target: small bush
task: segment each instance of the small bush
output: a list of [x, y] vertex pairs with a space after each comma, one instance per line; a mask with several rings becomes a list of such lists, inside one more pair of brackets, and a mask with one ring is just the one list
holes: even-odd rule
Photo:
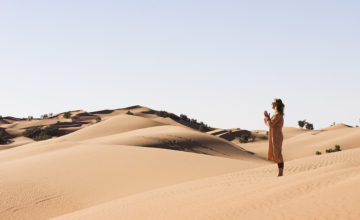
[[240, 130], [240, 128], [237, 128], [237, 130]]
[[175, 120], [180, 120], [180, 117], [175, 114], [171, 113], [170, 112], [169, 117]]
[[356, 127], [359, 127], [357, 124]]
[[231, 135], [232, 134], [232, 130], [229, 130], [229, 134]]
[[335, 145], [335, 151], [341, 151], [340, 146], [339, 145]]
[[43, 114], [45, 115], [41, 115], [41, 119], [45, 119], [48, 118], [48, 114]]
[[49, 117], [52, 117], [53, 115], [53, 113], [49, 113]]
[[131, 112], [129, 111], [125, 114], [131, 115], [135, 115]]
[[97, 124], [98, 123], [101, 122], [101, 117], [97, 116], [95, 119]]
[[59, 128], [58, 128], [54, 125], [50, 125], [45, 127], [42, 125], [40, 126], [34, 126], [26, 129], [22, 134], [23, 136], [31, 138], [36, 141], [44, 140], [52, 138], [53, 136], [57, 136], [59, 133]]
[[28, 120], [30, 121], [33, 120], [33, 116], [28, 116]]
[[3, 120], [3, 118], [0, 114], [0, 120]]
[[59, 122], [61, 121], [57, 121], [57, 124], [61, 123]]
[[71, 116], [72, 115], [70, 111], [66, 112], [65, 112], [63, 116], [65, 118], [69, 119]]
[[245, 134], [244, 134], [241, 136], [240, 143], [247, 143], [249, 138], [249, 135]]
[[201, 125], [200, 123], [199, 131], [204, 132], [206, 132], [214, 130], [215, 129], [203, 123]]
[[267, 131], [266, 134], [267, 138], [269, 138], [269, 131]]
[[190, 122], [196, 124], [201, 124], [197, 122], [197, 119], [191, 119]]
[[3, 135], [2, 131], [0, 131], [0, 144], [7, 144], [9, 139], [7, 135]]
[[320, 151], [316, 151], [316, 155], [321, 155], [322, 153]]
[[328, 149], [327, 148], [326, 153], [329, 153], [341, 151], [340, 146], [339, 145], [335, 145], [335, 149]]
[[313, 124], [306, 122], [306, 126], [305, 124], [306, 129], [310, 130], [314, 130]]
[[180, 115], [180, 119], [181, 119], [185, 121], [190, 122], [190, 119], [186, 116], [188, 115], [182, 114]]
[[165, 117], [163, 118], [169, 117], [169, 113], [165, 111], [157, 111], [156, 114], [157, 115], [161, 117]]
[[255, 141], [256, 137], [256, 136], [252, 134], [251, 136], [250, 136], [253, 142]]
[[306, 125], [306, 120], [299, 120], [298, 123], [299, 127], [302, 128]]

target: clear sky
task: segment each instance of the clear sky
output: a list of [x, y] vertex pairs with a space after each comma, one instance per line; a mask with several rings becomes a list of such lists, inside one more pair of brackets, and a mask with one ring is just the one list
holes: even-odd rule
[[119, 108], [135, 105], [141, 105], [157, 110], [165, 110], [178, 114], [183, 113], [215, 127], [253, 129], [267, 129], [263, 122], [263, 110], [270, 111], [273, 98], [281, 98], [285, 104], [285, 126], [297, 126], [297, 121], [303, 119], [313, 123], [316, 130], [325, 127], [334, 122], [360, 126], [360, 1], [325, 1], [315, 0], [293, 1], [195, 1], [126, 1], [104, 0], [100, 1], [80, 0], [45, 1], [35, 0], [20, 1], [14, 0], [0, 0], [0, 85], [1, 99], [0, 116], [26, 117], [30, 115], [37, 117], [45, 113], [81, 109], [88, 111]]

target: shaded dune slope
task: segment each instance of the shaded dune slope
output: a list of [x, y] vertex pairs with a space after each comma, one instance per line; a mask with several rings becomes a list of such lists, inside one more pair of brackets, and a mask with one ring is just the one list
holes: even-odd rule
[[83, 143], [90, 143], [112, 145], [126, 145], [150, 147], [161, 148], [206, 154], [216, 156], [226, 157], [247, 160], [256, 160], [259, 158], [251, 157], [249, 153], [235, 145], [220, 138], [196, 131], [193, 131], [185, 128], [169, 125], [164, 125], [162, 126], [150, 127], [117, 134], [89, 140], [83, 141]]

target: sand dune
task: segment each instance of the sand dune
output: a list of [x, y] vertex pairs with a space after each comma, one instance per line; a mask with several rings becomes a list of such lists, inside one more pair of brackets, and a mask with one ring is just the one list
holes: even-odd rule
[[110, 145], [84, 144], [67, 141], [53, 143], [49, 142], [39, 146], [40, 143], [25, 145], [4, 151], [0, 155], [0, 198], [0, 219], [46, 219], [114, 200], [120, 198], [155, 189], [196, 179], [234, 172], [265, 165], [267, 163], [258, 163], [258, 160], [250, 161], [245, 161], [170, 150], [130, 146]]
[[[340, 145], [342, 150], [347, 150], [356, 148], [360, 148], [360, 128], [349, 127], [345, 126], [341, 126], [341, 128], [331, 129], [327, 130], [323, 129], [319, 130], [309, 130], [292, 128], [288, 128], [284, 129], [283, 155], [285, 161], [296, 159], [303, 158], [315, 155], [315, 151], [320, 151], [324, 154], [326, 149], [334, 148], [335, 145]], [[267, 158], [268, 144], [266, 140], [262, 142], [257, 142], [244, 144], [240, 144], [241, 147], [255, 153], [259, 156], [263, 158]]]
[[136, 116], [124, 115], [118, 115], [120, 116], [115, 116], [107, 120], [100, 123], [95, 124], [78, 131], [78, 132], [67, 135], [65, 139], [73, 141], [78, 141], [96, 138], [115, 134], [134, 130], [144, 128], [164, 125], [166, 124], [161, 123], [148, 119]]
[[[17, 145], [10, 149], [1, 151], [0, 156], [0, 202], [0, 219], [45, 219], [65, 214], [142, 192], [189, 181], [264, 166], [271, 163], [254, 156], [235, 145], [221, 138], [197, 131], [177, 123], [166, 120], [163, 124], [161, 118], [155, 115], [147, 117], [136, 116], [151, 111], [142, 107], [131, 108], [134, 115], [126, 115], [126, 109], [88, 113], [81, 110], [72, 113], [78, 122], [63, 122], [55, 124], [62, 129], [71, 129], [79, 127], [77, 131], [60, 137], [38, 142], [25, 138], [17, 140]], [[28, 121], [23, 123], [29, 124], [50, 123], [61, 119], [63, 115], [59, 114], [49, 119]], [[105, 120], [88, 126], [95, 116], [103, 114], [113, 114]], [[29, 125], [15, 125], [12, 129], [22, 129]], [[21, 145], [25, 141], [34, 143]]]
[[[0, 126], [0, 130], [11, 137], [12, 144], [0, 145], [0, 219], [46, 219], [56, 217], [60, 219], [314, 219], [357, 219], [360, 215], [357, 208], [360, 203], [357, 184], [360, 179], [359, 165], [360, 147], [360, 128], [354, 128], [341, 124], [318, 130], [310, 130], [287, 127], [283, 128], [284, 136], [283, 153], [285, 161], [285, 177], [276, 178], [276, 164], [266, 160], [268, 144], [265, 130], [250, 131], [256, 136], [255, 142], [238, 143], [242, 134], [250, 134], [249, 130], [227, 129], [218, 129], [206, 133], [198, 132], [198, 124], [156, 116], [155, 110], [141, 106], [132, 106], [127, 108], [89, 112], [82, 110], [71, 111], [72, 117], [67, 119], [60, 113], [46, 119], [36, 119], [29, 121], [12, 117], [4, 117]], [[37, 142], [19, 135], [28, 127], [53, 124], [62, 131], [63, 136]], [[325, 149], [333, 148], [338, 143], [343, 151], [325, 155]], [[322, 151], [324, 155], [314, 156], [316, 151]], [[101, 117], [102, 121], [96, 124], [96, 117]], [[126, 115], [129, 110], [135, 115]]]
[[[170, 149], [211, 155], [246, 160], [258, 160], [258, 158], [251, 155], [244, 150], [228, 142], [223, 139], [199, 132], [176, 126], [166, 125], [164, 126], [160, 126], [145, 128], [103, 137], [84, 141], [81, 143], [90, 143], [112, 145], [126, 145], [139, 146]], [[82, 131], [72, 134], [75, 135]]]
[[357, 207], [360, 203], [358, 182], [360, 181], [360, 148], [347, 151], [296, 160], [286, 163], [286, 176], [280, 178], [276, 177], [276, 165], [268, 166], [199, 180], [162, 188], [131, 196], [59, 217], [53, 219], [74, 219], [140, 219], [157, 219], [217, 219], [221, 220], [240, 219], [300, 219], [359, 219], [360, 211]]

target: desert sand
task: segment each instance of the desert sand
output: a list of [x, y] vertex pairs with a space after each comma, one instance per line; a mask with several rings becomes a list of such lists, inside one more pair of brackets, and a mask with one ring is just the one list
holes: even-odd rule
[[[12, 117], [4, 117], [0, 125], [0, 130], [11, 137], [12, 143], [0, 146], [0, 219], [186, 219], [359, 219], [360, 191], [358, 184], [360, 180], [360, 128], [355, 128], [340, 124], [318, 130], [308, 130], [289, 127], [283, 127], [284, 136], [283, 153], [285, 161], [284, 177], [277, 177], [277, 165], [266, 160], [267, 146], [266, 131], [262, 130], [251, 131], [239, 129], [217, 129], [204, 133], [198, 131], [199, 126], [190, 122], [157, 116], [154, 110], [139, 105], [128, 108], [90, 112], [82, 110], [72, 111], [72, 119], [65, 119], [62, 112], [47, 119], [36, 119], [29, 121]], [[39, 142], [19, 135], [27, 128], [33, 126], [54, 124], [62, 131], [62, 136]], [[251, 133], [256, 135], [255, 142], [239, 143], [239, 136]], [[338, 143], [343, 151], [325, 154], [325, 149], [332, 148]], [[101, 116], [102, 122], [96, 123], [95, 118]], [[322, 151], [323, 155], [315, 155], [315, 151]], [[129, 110], [135, 115], [126, 115]]]

